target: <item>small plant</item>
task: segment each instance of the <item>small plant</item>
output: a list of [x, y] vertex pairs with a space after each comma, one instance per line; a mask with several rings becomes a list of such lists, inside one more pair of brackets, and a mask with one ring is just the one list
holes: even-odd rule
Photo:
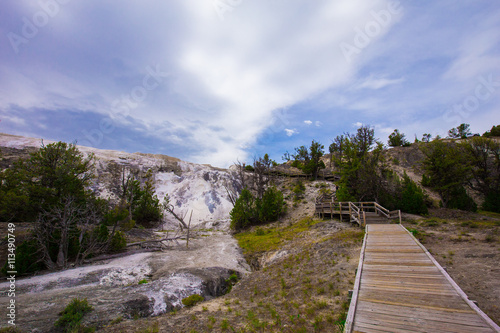
[[227, 330], [229, 327], [229, 323], [227, 319], [224, 319], [221, 323], [221, 329], [223, 330]]
[[140, 333], [158, 333], [159, 331], [159, 326], [158, 322], [156, 322], [154, 323], [145, 329], [137, 332]]
[[414, 236], [415, 236], [419, 235], [419, 231], [415, 229], [408, 228], [408, 231]]
[[232, 273], [229, 278], [225, 280], [227, 288], [226, 294], [227, 293], [229, 293], [232, 289], [233, 286], [238, 282], [239, 278], [237, 274], [236, 273]]
[[284, 278], [281, 278], [281, 285], [282, 289], [286, 289], [287, 286], [286, 285]]
[[126, 246], [126, 241], [124, 233], [120, 231], [116, 231], [111, 240], [110, 244], [110, 248], [111, 252], [118, 252], [125, 248]]
[[148, 282], [148, 280], [147, 279], [143, 279], [138, 282], [139, 285], [143, 284], [147, 284]]
[[193, 295], [187, 297], [183, 299], [182, 298], [182, 303], [187, 307], [191, 307], [204, 300], [204, 299], [201, 295], [197, 294], [193, 294]]
[[123, 321], [123, 317], [121, 316], [118, 317], [111, 321], [109, 325], [114, 325], [119, 323]]
[[63, 311], [59, 313], [60, 317], [55, 323], [55, 326], [63, 328], [67, 332], [71, 332], [76, 329], [80, 330], [84, 329], [86, 333], [92, 330], [92, 329], [82, 327], [80, 324], [85, 314], [90, 313], [93, 309], [88, 303], [87, 299], [81, 300], [75, 297], [66, 307]]

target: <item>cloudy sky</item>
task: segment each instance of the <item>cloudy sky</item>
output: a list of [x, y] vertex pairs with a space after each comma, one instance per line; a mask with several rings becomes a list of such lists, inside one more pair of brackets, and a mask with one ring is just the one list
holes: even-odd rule
[[449, 128], [468, 122], [473, 132], [482, 133], [500, 122], [500, 4], [499, 0], [427, 1], [342, 0], [145, 0], [141, 1], [63, 0], [3, 0], [0, 15], [0, 132], [54, 140], [75, 141], [82, 145], [133, 152], [163, 153], [189, 161], [224, 166], [268, 153], [280, 163], [283, 153], [316, 140], [328, 147], [335, 135], [355, 131], [360, 124], [372, 125], [382, 142], [397, 127], [412, 141], [424, 133], [445, 136]]

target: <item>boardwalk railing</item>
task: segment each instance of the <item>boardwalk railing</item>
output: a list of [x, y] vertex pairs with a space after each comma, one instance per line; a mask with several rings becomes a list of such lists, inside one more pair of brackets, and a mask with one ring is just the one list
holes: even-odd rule
[[366, 224], [367, 216], [374, 213], [378, 216], [390, 219], [398, 219], [399, 223], [401, 223], [401, 210], [390, 211], [376, 202], [336, 202], [334, 196], [322, 195], [316, 199], [316, 209], [315, 211], [317, 215], [324, 218], [325, 214], [334, 215], [339, 215], [342, 222], [343, 220], [343, 215], [349, 215], [349, 221], [358, 223], [361, 227]]

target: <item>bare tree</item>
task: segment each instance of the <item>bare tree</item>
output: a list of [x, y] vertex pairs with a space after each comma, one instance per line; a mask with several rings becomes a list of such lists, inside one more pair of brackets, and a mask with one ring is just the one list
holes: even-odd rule
[[167, 193], [164, 199], [164, 201], [162, 204], [163, 208], [176, 219], [179, 223], [181, 230], [184, 228], [188, 229], [188, 225], [186, 224], [184, 220], [187, 214], [187, 213], [182, 216], [175, 212], [175, 210], [174, 205], [170, 203], [169, 197]]
[[244, 162], [240, 162], [238, 159], [236, 163], [235, 161], [235, 165], [237, 168], [237, 178], [240, 183], [242, 189], [246, 187], [247, 186], [246, 181], [245, 168], [246, 166]]

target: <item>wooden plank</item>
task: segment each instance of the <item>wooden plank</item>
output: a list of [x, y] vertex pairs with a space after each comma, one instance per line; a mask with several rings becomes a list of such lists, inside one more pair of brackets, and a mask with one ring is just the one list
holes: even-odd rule
[[379, 291], [387, 293], [391, 292], [395, 293], [399, 293], [403, 292], [406, 295], [410, 296], [413, 294], [423, 295], [458, 296], [455, 290], [451, 289], [452, 290], [439, 288], [430, 288], [426, 287], [416, 288], [415, 287], [411, 288], [407, 286], [401, 287], [390, 285], [368, 285], [364, 282], [363, 284], [362, 290], [371, 291], [375, 291], [373, 292]]
[[359, 312], [362, 319], [356, 322], [356, 324], [361, 323], [394, 328], [398, 330], [403, 329], [418, 332], [436, 332], [449, 333], [456, 332], [471, 333], [469, 332], [493, 333], [493, 330], [487, 326], [474, 326], [463, 324], [459, 324], [452, 322], [446, 322], [446, 323], [425, 318], [403, 317], [392, 315], [385, 315], [381, 314], [375, 315], [361, 311]]
[[381, 314], [403, 316], [410, 317], [425, 318], [438, 321], [447, 322], [453, 322], [471, 325], [483, 326], [485, 323], [482, 319], [474, 313], [452, 313], [435, 309], [429, 309], [410, 307], [402, 307], [379, 303], [375, 304], [368, 302], [359, 302], [357, 307], [358, 311], [363, 311], [375, 314]]
[[429, 295], [419, 294], [410, 294], [403, 292], [390, 292], [392, 293], [367, 290], [361, 288], [359, 294], [359, 300], [375, 300], [384, 303], [392, 304], [403, 303], [414, 306], [423, 306], [446, 307], [452, 309], [468, 311], [471, 309], [467, 304], [461, 301], [458, 295], [451, 296], [447, 295], [446, 296], [434, 295], [431, 298]]
[[393, 302], [376, 299], [365, 298], [359, 301], [373, 303], [377, 303], [387, 305], [392, 305], [400, 307], [418, 308], [450, 312], [451, 313], [463, 313], [476, 314], [472, 309], [459, 309], [447, 307], [440, 306], [436, 306], [421, 304], [412, 304], [405, 302], [399, 302], [393, 301]]

